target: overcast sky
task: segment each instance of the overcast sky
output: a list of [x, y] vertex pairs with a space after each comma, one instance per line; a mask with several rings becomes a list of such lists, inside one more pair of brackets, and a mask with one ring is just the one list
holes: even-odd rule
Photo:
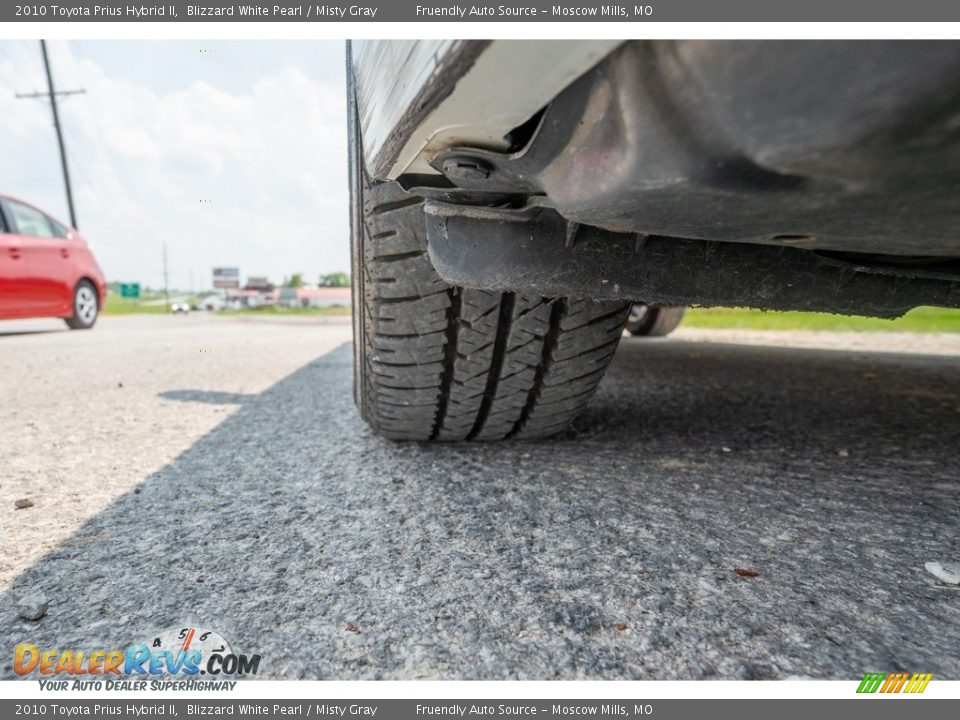
[[[171, 287], [185, 289], [209, 287], [212, 266], [238, 266], [242, 276], [265, 275], [275, 282], [296, 271], [315, 284], [318, 274], [349, 269], [344, 71], [342, 41], [216, 41], [52, 41], [48, 44], [58, 89], [85, 88], [86, 94], [63, 99], [60, 105], [80, 232], [90, 242], [108, 279], [162, 286], [162, 243], [167, 242]], [[69, 218], [49, 105], [43, 100], [14, 99], [14, 94], [46, 90], [38, 41], [0, 41], [0, 193], [21, 197], [66, 222]]]

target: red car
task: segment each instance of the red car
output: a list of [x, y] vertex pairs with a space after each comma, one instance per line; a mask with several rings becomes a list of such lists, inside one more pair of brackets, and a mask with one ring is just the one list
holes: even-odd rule
[[78, 233], [39, 209], [12, 197], [0, 195], [0, 319], [43, 317], [62, 317], [71, 329], [87, 329], [93, 326], [106, 297], [106, 283], [103, 273], [84, 239]]

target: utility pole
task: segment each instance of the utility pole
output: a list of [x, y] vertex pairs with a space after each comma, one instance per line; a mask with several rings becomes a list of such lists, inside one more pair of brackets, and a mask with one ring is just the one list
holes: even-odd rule
[[169, 312], [170, 308], [169, 298], [168, 275], [167, 250], [167, 245], [165, 241], [163, 243], [163, 265], [164, 287], [164, 293], [166, 310]]
[[52, 73], [45, 40], [40, 40], [42, 55], [47, 79], [48, 91], [22, 94], [16, 94], [16, 98], [35, 98], [44, 97], [49, 98], [53, 115], [53, 119], [59, 147], [62, 169], [71, 224], [74, 228], [78, 228], [72, 192], [64, 143], [57, 105], [57, 95], [64, 96], [84, 93], [85, 89], [62, 91], [55, 91]]

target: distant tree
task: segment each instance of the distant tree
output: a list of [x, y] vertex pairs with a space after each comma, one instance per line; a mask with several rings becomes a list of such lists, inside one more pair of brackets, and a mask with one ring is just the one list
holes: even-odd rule
[[294, 273], [288, 278], [284, 278], [283, 286], [290, 288], [299, 288], [303, 287], [304, 283], [303, 278], [301, 273]]
[[348, 273], [342, 272], [336, 272], [320, 276], [318, 284], [321, 287], [350, 287], [350, 277]]

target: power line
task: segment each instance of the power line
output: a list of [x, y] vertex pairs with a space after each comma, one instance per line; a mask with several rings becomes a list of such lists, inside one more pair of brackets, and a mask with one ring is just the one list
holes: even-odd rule
[[[4, 44], [0, 43], [0, 59], [5, 58], [11, 64], [11, 68], [15, 70], [17, 66], [17, 62], [7, 49]], [[9, 87], [15, 95], [19, 86], [19, 82], [15, 84], [18, 86], [14, 87], [14, 82], [9, 81]]]
[[60, 154], [62, 170], [71, 224], [74, 228], [78, 228], [68, 167], [67, 158], [59, 116], [57, 104], [57, 96], [64, 96], [85, 93], [83, 89], [76, 90], [56, 91], [54, 87], [53, 76], [48, 56], [45, 40], [40, 40], [41, 49], [48, 88], [47, 92], [39, 92], [15, 95], [16, 99], [47, 97], [50, 102]]
[[6, 48], [11, 48], [11, 43], [7, 43], [7, 47], [0, 46], [0, 50], [10, 61], [15, 68], [19, 65], [23, 66], [28, 65], [31, 67], [25, 69], [21, 68], [19, 76], [25, 83], [32, 84], [39, 77], [43, 77], [43, 68], [38, 58], [32, 53], [27, 53], [21, 50], [22, 43], [27, 41], [10, 41], [17, 43], [12, 55]]
[[[78, 125], [63, 124], [62, 128], [68, 148], [67, 154], [71, 168], [75, 170], [81, 196], [84, 185], [92, 190], [87, 195], [86, 202], [91, 203], [97, 220], [109, 228], [110, 244], [117, 250], [122, 250], [126, 257], [134, 256], [143, 268], [156, 268], [155, 256], [144, 251], [140, 243], [126, 243], [118, 245], [117, 240], [130, 230], [121, 224], [126, 222], [117, 212], [118, 207], [126, 205], [124, 196], [114, 194], [112, 187], [117, 186], [129, 188], [129, 180], [122, 179], [116, 170], [116, 165], [104, 142], [104, 134], [99, 131], [78, 136]], [[66, 52], [61, 53], [58, 61], [58, 75], [72, 81], [76, 84], [82, 84], [82, 75], [76, 58], [68, 43]], [[101, 102], [103, 95], [95, 92], [86, 96], [83, 102], [84, 114], [93, 118], [95, 126], [102, 128], [109, 127]], [[96, 179], [91, 175], [90, 168], [99, 170]], [[151, 270], [149, 283], [157, 284]], [[55, 57], [58, 51], [54, 44], [50, 49]]]

